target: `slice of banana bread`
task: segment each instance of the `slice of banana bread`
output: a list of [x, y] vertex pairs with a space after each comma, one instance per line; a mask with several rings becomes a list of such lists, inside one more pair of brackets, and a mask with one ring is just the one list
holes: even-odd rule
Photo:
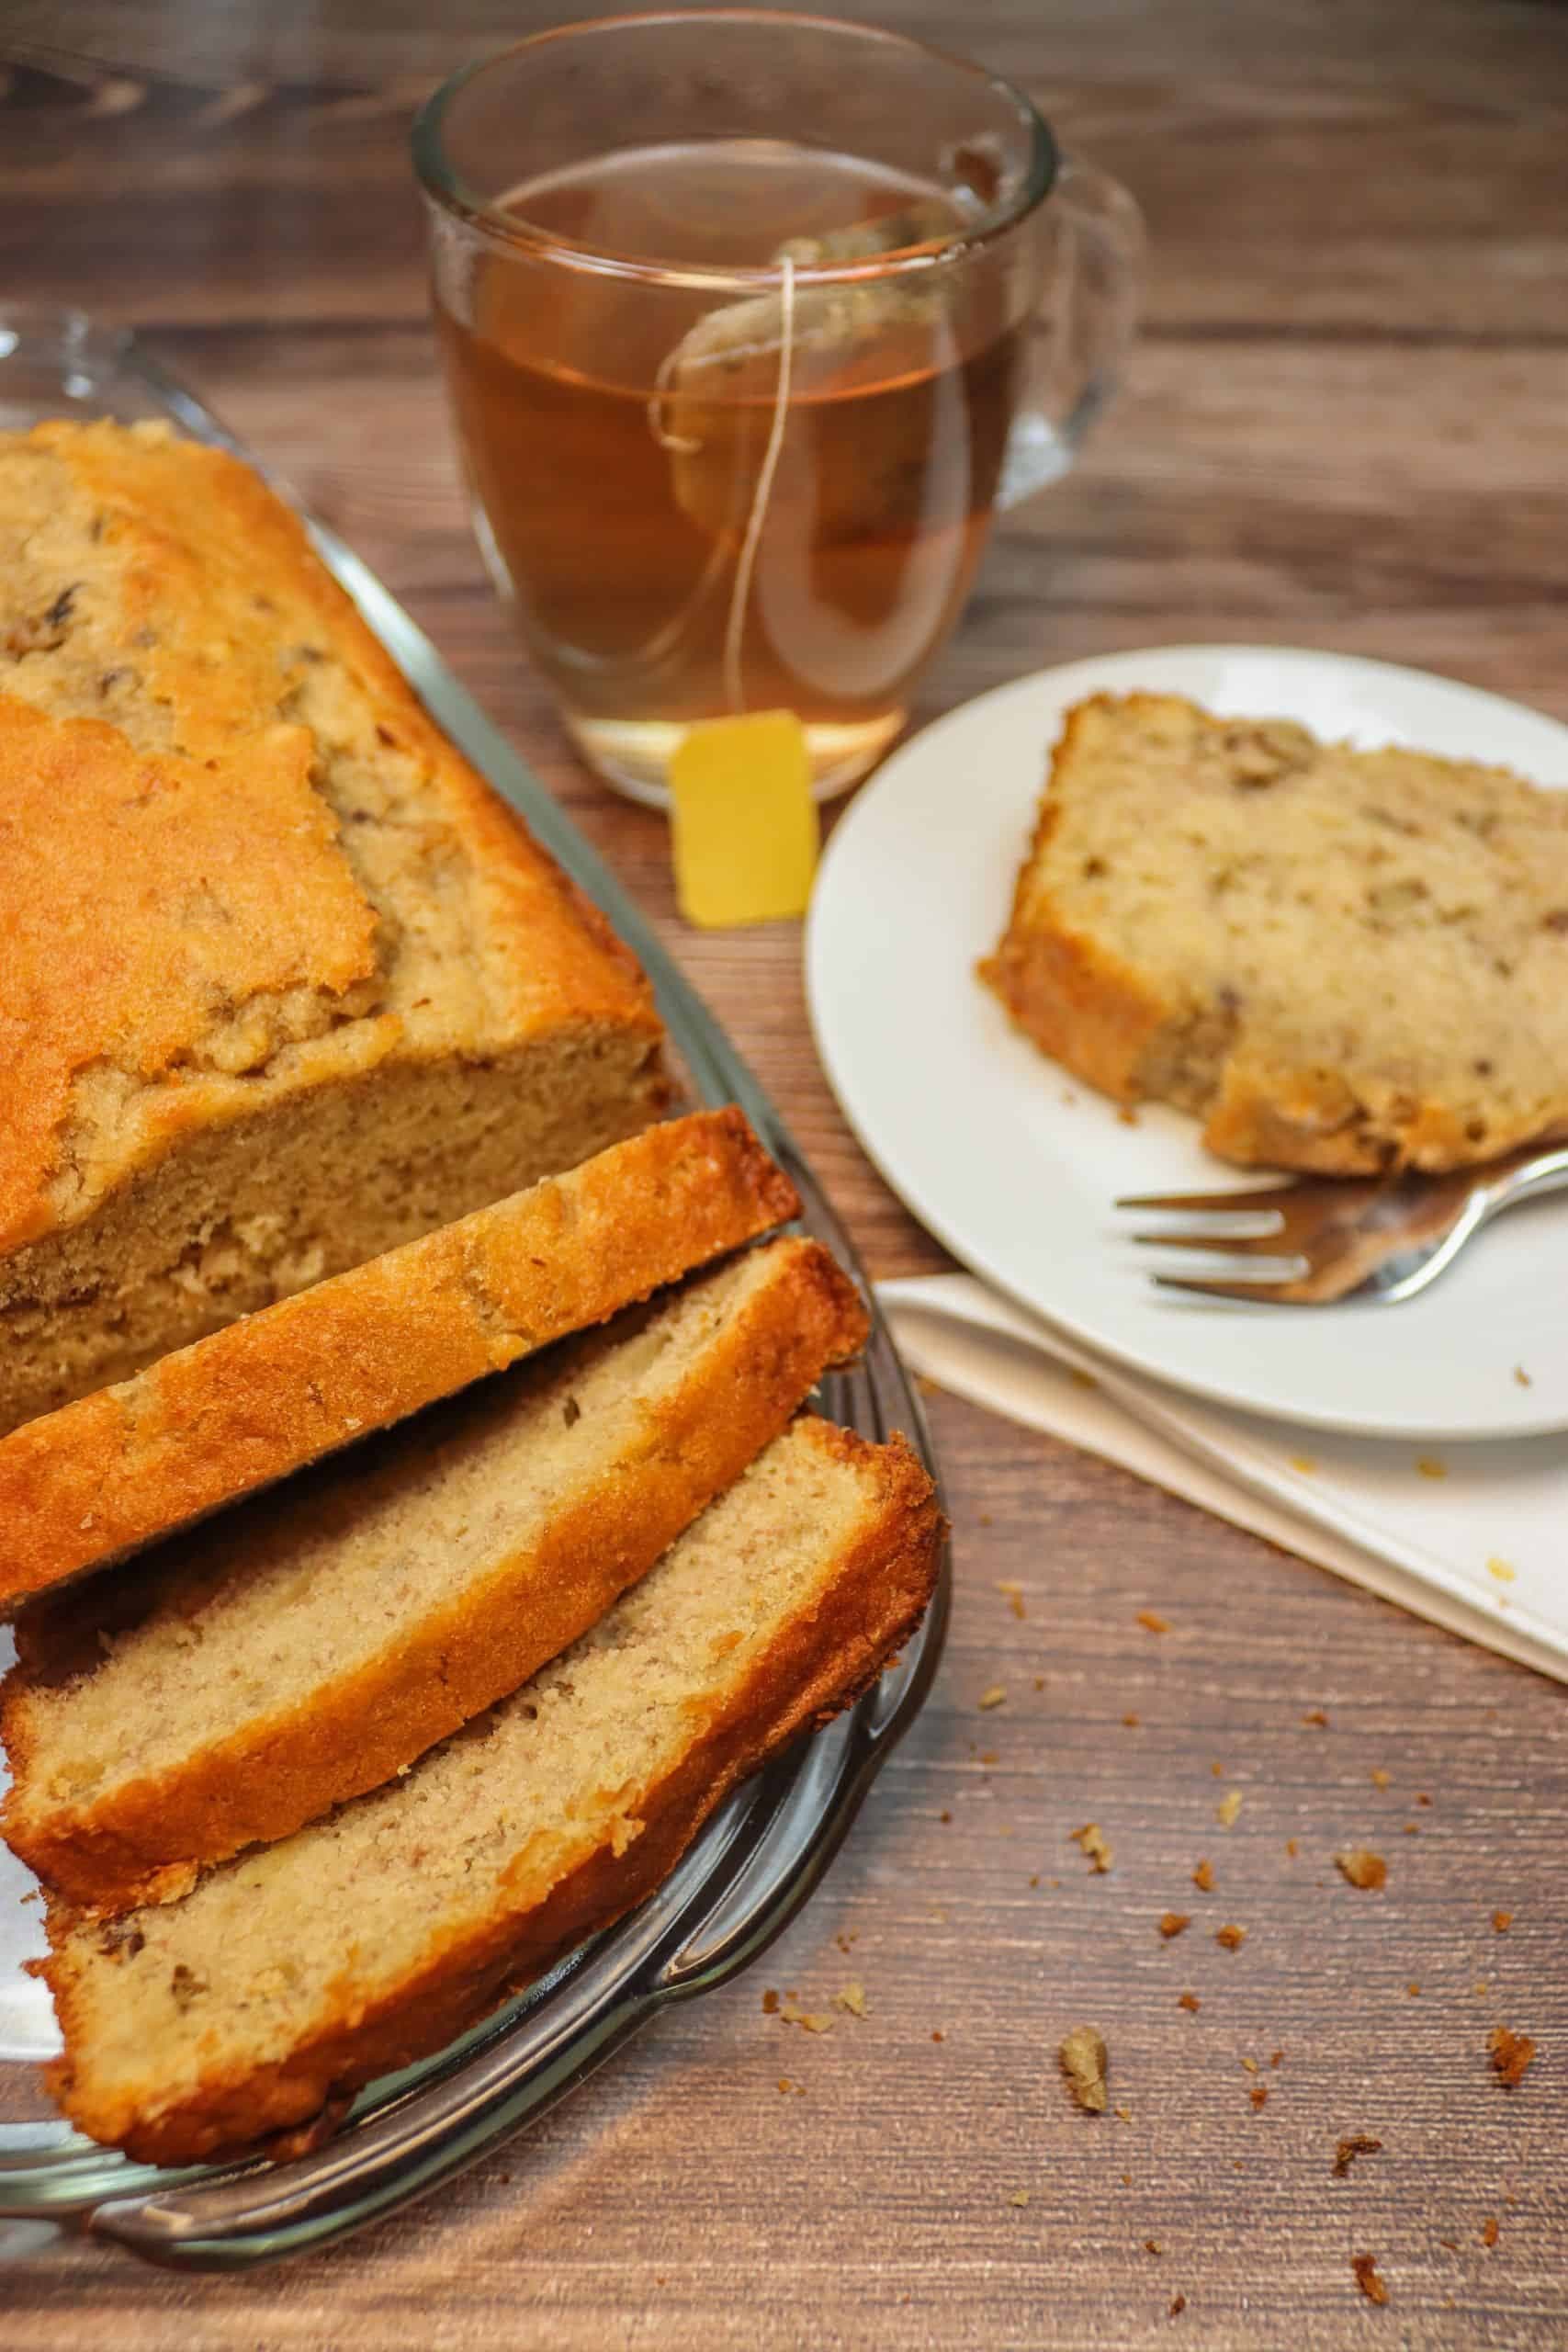
[[18, 1660], [0, 1692], [0, 1724], [14, 1778], [2, 1818], [6, 1838], [45, 1883], [84, 1903], [110, 1906], [183, 1891], [199, 1865], [288, 1833], [336, 1803], [378, 1784], [516, 1685], [585, 1630], [786, 1424], [825, 1368], [857, 1351], [867, 1325], [858, 1293], [818, 1243], [785, 1238], [551, 1355], [491, 1381], [134, 1564], [24, 1612], [17, 1626]]
[[726, 1793], [804, 1726], [827, 1717], [863, 1690], [919, 1622], [932, 1590], [942, 1526], [931, 1483], [901, 1439], [880, 1448], [807, 1417], [775, 1442], [611, 1612], [524, 1688], [394, 1781], [279, 1844], [247, 1854], [214, 1871], [181, 1901], [105, 1922], [51, 1905], [48, 1974], [65, 2042], [52, 2085], [72, 2121], [95, 2137], [158, 2164], [211, 2155], [316, 2115], [330, 2098], [431, 2052], [652, 1891]]
[[0, 1613], [78, 1571], [105, 1563], [608, 1316], [797, 1213], [795, 1189], [761, 1149], [740, 1111], [730, 1108], [658, 1125], [558, 1176], [226, 1327], [133, 1376], [0, 1436]]
[[0, 436], [0, 1430], [114, 1380], [244, 1314], [579, 1161], [657, 1116], [667, 1098], [657, 1016], [644, 978], [606, 925], [432, 722], [288, 512], [244, 465], [158, 426], [58, 423]]
[[1285, 721], [1220, 718], [1174, 696], [1094, 697], [1068, 713], [1005, 936], [981, 972], [1018, 1024], [1043, 1049], [1116, 1100], [1162, 1099], [1202, 1118], [1207, 1147], [1229, 1160], [1348, 1174], [1404, 1164], [1434, 1170], [1486, 1159], [1523, 1143], [1568, 1132], [1568, 792], [1540, 790], [1505, 770], [1395, 748], [1359, 753]]

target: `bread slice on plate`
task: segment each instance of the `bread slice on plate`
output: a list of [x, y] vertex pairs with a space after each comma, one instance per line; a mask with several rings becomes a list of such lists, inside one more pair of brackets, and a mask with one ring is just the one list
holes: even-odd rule
[[1568, 1132], [1568, 792], [1541, 790], [1506, 770], [1404, 749], [1356, 752], [1284, 720], [1221, 718], [1178, 696], [1097, 696], [1068, 712], [1005, 935], [981, 972], [1021, 1028], [1046, 1052], [1120, 1102], [1160, 1099], [1201, 1118], [1208, 1148], [1229, 1160], [1349, 1175], [1403, 1165], [1440, 1171]]
[[855, 1353], [865, 1337], [866, 1314], [852, 1283], [818, 1243], [784, 1238], [540, 1361], [501, 1376], [137, 1562], [26, 1611], [17, 1625], [18, 1660], [0, 1692], [0, 1724], [14, 1778], [2, 1819], [6, 1841], [46, 1883], [83, 1903], [111, 1906], [188, 1886], [197, 1867], [289, 1831], [398, 1772], [581, 1635], [787, 1423], [826, 1367]]
[[199, 1340], [124, 1383], [101, 1390], [0, 1437], [0, 1614], [66, 1577], [113, 1559], [619, 1310], [797, 1213], [795, 1189], [761, 1149], [742, 1114], [731, 1107], [652, 1126], [581, 1164]]
[[310, 547], [301, 524], [244, 464], [155, 424], [55, 423], [0, 437], [0, 1430], [114, 1381], [227, 1322], [586, 1158], [659, 1115], [667, 1099], [659, 1020], [644, 977], [602, 920], [437, 728]]
[[652, 1891], [726, 1793], [797, 1732], [848, 1703], [918, 1624], [934, 1584], [942, 1523], [931, 1483], [901, 1439], [880, 1448], [808, 1417], [780, 1437], [604, 1618], [524, 1688], [397, 1780], [282, 1842], [226, 1863], [179, 1902], [103, 1921], [51, 1905], [48, 1974], [65, 2041], [52, 2086], [72, 2120], [94, 2137], [158, 2164], [210, 2156], [316, 2116], [329, 2099], [433, 2051]]

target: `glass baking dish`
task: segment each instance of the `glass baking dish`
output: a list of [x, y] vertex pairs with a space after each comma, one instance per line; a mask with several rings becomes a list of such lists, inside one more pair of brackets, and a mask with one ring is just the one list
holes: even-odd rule
[[[39, 2226], [83, 2230], [170, 2268], [239, 2269], [333, 2243], [431, 2190], [565, 2097], [663, 2005], [720, 1984], [761, 1953], [789, 1922], [825, 1871], [875, 1772], [923, 1702], [940, 1657], [947, 1615], [950, 1571], [945, 1557], [934, 1606], [900, 1660], [850, 1713], [798, 1745], [726, 1804], [655, 1896], [439, 2055], [366, 2089], [335, 2137], [306, 2157], [166, 2170], [137, 2164], [83, 2139], [49, 2110], [39, 2069], [59, 2046], [46, 1992], [25, 1971], [42, 1941], [30, 1876], [0, 1849], [0, 2256], [33, 2249]], [[690, 1096], [707, 1105], [736, 1102], [798, 1186], [803, 1225], [859, 1273], [848, 1238], [763, 1091], [597, 855], [374, 575], [333, 532], [305, 515], [317, 548], [437, 719], [612, 922], [649, 972]], [[48, 415], [157, 417], [268, 470], [125, 331], [98, 327], [81, 313], [0, 307], [0, 429], [19, 430]], [[874, 1440], [902, 1428], [935, 1472], [920, 1408], [879, 1316], [862, 1364], [823, 1382], [823, 1411]]]

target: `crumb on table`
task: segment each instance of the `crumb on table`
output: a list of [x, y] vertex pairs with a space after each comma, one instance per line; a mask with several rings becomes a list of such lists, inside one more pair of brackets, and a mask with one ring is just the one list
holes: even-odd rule
[[1071, 2030], [1059, 2045], [1058, 2059], [1074, 2099], [1081, 2109], [1101, 2114], [1108, 2107], [1108, 2052], [1103, 2039], [1096, 2029], [1083, 2024]]
[[1071, 1841], [1077, 1843], [1089, 1861], [1091, 1874], [1104, 1874], [1110, 1871], [1113, 1858], [1112, 1850], [1099, 1826], [1091, 1821], [1070, 1834]]
[[1358, 2286], [1368, 2300], [1379, 2306], [1387, 2305], [1389, 2299], [1387, 2285], [1377, 2270], [1375, 2257], [1366, 2253], [1351, 2256], [1351, 2266]]
[[1517, 2087], [1536, 2056], [1536, 2045], [1530, 2037], [1514, 2032], [1506, 2027], [1499, 2025], [1490, 2033], [1488, 2044], [1493, 2067], [1503, 2086], [1509, 2088]]

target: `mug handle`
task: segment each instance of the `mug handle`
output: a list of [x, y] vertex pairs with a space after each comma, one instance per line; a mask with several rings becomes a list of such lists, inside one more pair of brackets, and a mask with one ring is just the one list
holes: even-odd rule
[[998, 510], [1009, 509], [1066, 473], [1087, 430], [1115, 390], [1119, 367], [1136, 323], [1142, 288], [1145, 239], [1141, 212], [1133, 196], [1119, 181], [1075, 155], [1063, 157], [1044, 214], [1058, 224], [1065, 243], [1065, 267], [1052, 280], [1043, 299], [1043, 332], [1032, 369], [1033, 380], [1010, 430], [995, 503]]

